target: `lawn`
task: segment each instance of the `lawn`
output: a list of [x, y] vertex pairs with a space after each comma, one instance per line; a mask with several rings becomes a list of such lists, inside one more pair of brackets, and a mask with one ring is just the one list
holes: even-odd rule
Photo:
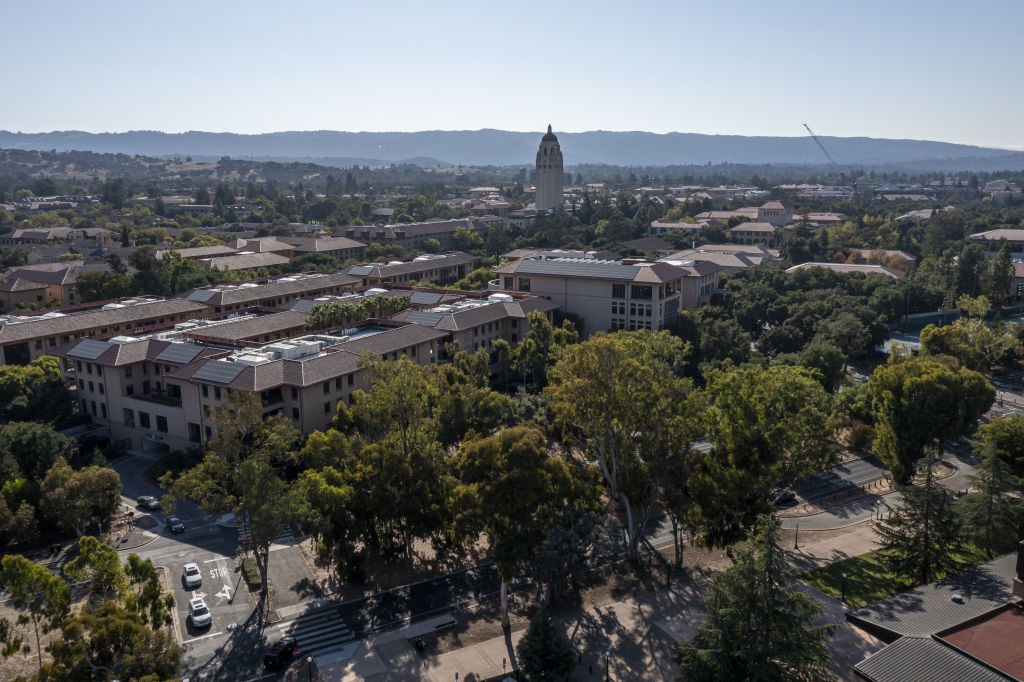
[[[852, 608], [859, 608], [900, 593], [917, 586], [915, 582], [891, 575], [883, 564], [880, 549], [865, 554], [810, 571], [802, 576], [802, 580], [812, 587], [839, 599], [842, 595], [843, 582], [842, 573], [847, 574], [845, 591], [846, 603]], [[987, 560], [983, 551], [972, 549], [959, 556], [961, 567], [953, 573], [960, 572]], [[944, 578], [944, 574], [935, 577], [939, 579]]]

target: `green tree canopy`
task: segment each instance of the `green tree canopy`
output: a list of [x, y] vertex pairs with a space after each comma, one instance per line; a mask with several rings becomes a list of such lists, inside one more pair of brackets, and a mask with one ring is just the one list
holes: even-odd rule
[[755, 680], [765, 682], [807, 681], [812, 682], [834, 679], [828, 669], [831, 656], [826, 645], [836, 626], [814, 624], [822, 609], [811, 595], [796, 586], [784, 552], [778, 544], [778, 522], [768, 517], [760, 517], [753, 525], [750, 546], [738, 550], [733, 565], [712, 576], [705, 604], [707, 615], [692, 641], [677, 643], [676, 658], [681, 667], [680, 679], [695, 682], [730, 682], [734, 680]]
[[980, 417], [991, 407], [995, 396], [994, 389], [976, 372], [962, 368], [953, 368], [930, 359], [893, 355], [888, 363], [875, 369], [869, 382], [876, 425], [875, 449], [892, 472], [898, 482], [908, 482], [916, 464], [923, 456], [927, 447], [942, 447], [956, 438], [973, 433]]

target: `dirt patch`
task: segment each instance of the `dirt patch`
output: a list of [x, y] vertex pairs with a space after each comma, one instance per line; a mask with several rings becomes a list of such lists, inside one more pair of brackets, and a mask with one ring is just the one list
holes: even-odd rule
[[[0, 667], [0, 681], [12, 680], [20, 676], [30, 678], [39, 671], [39, 659], [37, 654], [34, 630], [31, 623], [23, 625], [16, 624], [19, 612], [12, 608], [9, 601], [0, 602], [0, 618], [5, 618], [11, 622], [14, 630], [31, 649], [27, 652], [20, 652], [5, 660]], [[40, 645], [43, 663], [54, 660], [46, 650], [47, 645], [54, 640], [60, 638], [62, 632], [58, 629], [47, 633], [40, 632]], [[88, 589], [82, 586], [72, 587], [72, 600], [71, 607], [72, 611], [77, 611], [84, 605], [88, 597]]]

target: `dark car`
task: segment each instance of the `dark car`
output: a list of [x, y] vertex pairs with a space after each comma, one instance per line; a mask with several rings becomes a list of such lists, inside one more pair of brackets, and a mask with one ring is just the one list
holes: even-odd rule
[[271, 644], [266, 650], [264, 660], [265, 667], [271, 669], [276, 669], [285, 667], [292, 659], [301, 653], [298, 647], [296, 639], [291, 637], [285, 637]]
[[146, 495], [138, 497], [137, 500], [138, 506], [148, 510], [160, 510], [160, 502], [153, 496]]
[[772, 488], [770, 495], [770, 500], [773, 505], [785, 505], [796, 501], [794, 490], [777, 486]]
[[166, 523], [167, 527], [171, 533], [182, 533], [185, 529], [183, 522], [178, 518], [174, 516], [170, 516], [172, 517], [167, 518]]

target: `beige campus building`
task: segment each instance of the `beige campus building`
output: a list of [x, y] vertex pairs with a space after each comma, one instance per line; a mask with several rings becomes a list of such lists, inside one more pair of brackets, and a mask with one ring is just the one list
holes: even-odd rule
[[712, 264], [692, 261], [660, 262], [633, 260], [620, 261], [565, 257], [549, 258], [525, 258], [497, 268], [498, 284], [504, 290], [530, 293], [556, 303], [561, 310], [581, 316], [585, 322], [584, 336], [598, 332], [621, 329], [636, 330], [640, 329], [661, 330], [671, 323], [683, 309], [694, 309], [707, 300], [717, 285], [720, 268]]

